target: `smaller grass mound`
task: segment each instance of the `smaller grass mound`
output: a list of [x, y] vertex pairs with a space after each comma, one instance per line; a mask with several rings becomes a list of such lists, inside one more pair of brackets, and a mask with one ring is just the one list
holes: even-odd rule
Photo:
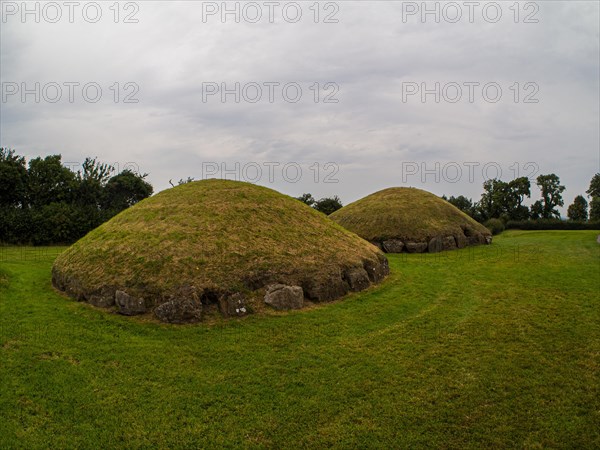
[[160, 320], [177, 323], [198, 321], [212, 310], [219, 310], [223, 316], [239, 316], [269, 306], [278, 309], [295, 309], [303, 306], [304, 301], [328, 301], [365, 288], [386, 276], [389, 271], [386, 258], [378, 249], [301, 202], [270, 189], [251, 184], [225, 180], [206, 180], [186, 184], [162, 192], [126, 210], [87, 235], [58, 257], [53, 267], [53, 284], [76, 299], [101, 307], [116, 307], [122, 314], [137, 315], [153, 311]]
[[378, 246], [385, 251], [391, 253], [407, 252], [411, 253], [426, 252], [436, 252], [491, 242], [491, 234], [489, 230], [451, 204], [431, 193], [420, 189], [395, 187], [377, 192], [348, 205], [332, 214], [330, 218], [344, 227]]

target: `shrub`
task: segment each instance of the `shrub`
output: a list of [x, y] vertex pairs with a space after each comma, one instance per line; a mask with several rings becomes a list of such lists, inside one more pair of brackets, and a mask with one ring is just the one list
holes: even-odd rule
[[484, 226], [489, 229], [492, 234], [492, 235], [496, 235], [504, 231], [505, 227], [504, 223], [501, 219], [493, 218], [485, 222]]
[[40, 157], [30, 160], [28, 169], [24, 157], [15, 154], [13, 150], [0, 148], [0, 244], [32, 244], [36, 245], [69, 244], [77, 240], [119, 212], [150, 196], [153, 191], [152, 186], [144, 180], [147, 175], [126, 170], [110, 178], [113, 169], [110, 165], [99, 163], [96, 159], [86, 158], [81, 170], [75, 172], [62, 165], [61, 155], [51, 155], [44, 158]]
[[329, 215], [342, 208], [343, 205], [339, 197], [337, 195], [330, 198], [323, 198], [315, 202], [313, 206], [316, 210], [321, 212], [327, 215]]
[[30, 244], [32, 240], [32, 232], [31, 215], [29, 210], [8, 206], [0, 207], [0, 243], [13, 245], [20, 244]]

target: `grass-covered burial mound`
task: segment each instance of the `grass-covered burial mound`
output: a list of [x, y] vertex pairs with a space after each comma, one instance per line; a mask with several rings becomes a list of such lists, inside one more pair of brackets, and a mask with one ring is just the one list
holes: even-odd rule
[[408, 253], [435, 252], [491, 242], [491, 234], [489, 230], [448, 202], [426, 191], [414, 188], [402, 188], [398, 187], [382, 190], [346, 206], [332, 214], [330, 218], [349, 230], [378, 246], [388, 253], [410, 252]]
[[389, 272], [387, 260], [379, 249], [333, 222], [324, 215], [294, 199], [267, 188], [246, 183], [224, 180], [205, 180], [186, 184], [162, 192], [133, 206], [91, 232], [59, 256], [53, 267], [53, 285], [73, 298], [130, 315], [153, 312], [160, 320], [176, 323], [200, 321], [205, 315], [218, 311], [224, 316], [239, 316], [268, 307], [280, 310], [302, 308], [306, 301], [320, 302], [336, 299], [352, 291], [359, 291], [384, 278]]

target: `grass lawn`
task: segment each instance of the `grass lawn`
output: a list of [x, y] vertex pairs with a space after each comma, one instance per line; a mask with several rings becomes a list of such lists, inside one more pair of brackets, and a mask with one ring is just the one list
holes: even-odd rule
[[528, 232], [510, 231], [496, 237], [492, 245], [438, 254], [388, 255], [393, 275], [380, 285], [340, 301], [297, 312], [186, 326], [163, 325], [111, 314], [60, 296], [50, 286], [50, 267], [60, 248], [0, 248], [0, 448], [130, 448], [217, 447], [320, 448], [324, 447], [435, 448], [544, 447], [600, 448], [600, 246], [593, 231]]

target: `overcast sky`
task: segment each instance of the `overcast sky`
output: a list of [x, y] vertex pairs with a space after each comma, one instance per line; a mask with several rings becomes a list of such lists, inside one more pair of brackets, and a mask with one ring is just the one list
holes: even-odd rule
[[[222, 2], [121, 2], [116, 9], [112, 2], [68, 4], [27, 2], [30, 12], [23, 16], [23, 3], [2, 1], [1, 56], [2, 91], [0, 144], [28, 157], [60, 153], [65, 163], [80, 164], [88, 155], [122, 168], [128, 165], [145, 172], [158, 192], [181, 178], [223, 177], [252, 181], [294, 196], [310, 191], [316, 198], [338, 194], [345, 204], [388, 186], [416, 186], [441, 195], [466, 195], [478, 200], [484, 178], [500, 175], [506, 182], [518, 175], [558, 174], [566, 187], [565, 207], [586, 190], [600, 163], [599, 120], [599, 2], [587, 1], [503, 2], [477, 2], [427, 2], [425, 17], [422, 2], [245, 2], [227, 2], [230, 13], [222, 17]], [[539, 196], [534, 188], [532, 201]]]

